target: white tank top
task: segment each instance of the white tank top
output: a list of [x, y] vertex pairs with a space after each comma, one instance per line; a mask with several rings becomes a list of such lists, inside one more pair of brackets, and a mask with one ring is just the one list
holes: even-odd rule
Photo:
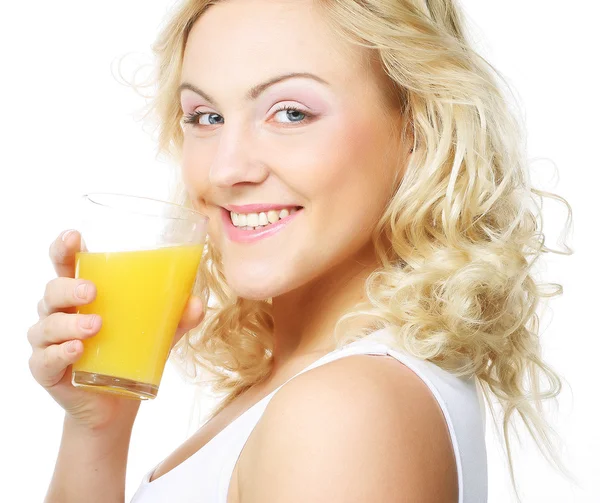
[[[346, 356], [362, 354], [371, 355], [390, 355], [415, 372], [429, 388], [439, 404], [447, 423], [455, 456], [458, 475], [458, 503], [485, 503], [487, 499], [487, 460], [485, 444], [485, 410], [482, 397], [474, 379], [459, 378], [431, 363], [392, 349], [385, 339], [391, 335], [384, 329], [372, 333], [366, 338], [349, 344], [322, 357], [291, 378], [317, 367]], [[170, 471], [153, 481], [149, 482], [154, 469], [147, 473], [133, 498], [131, 503], [162, 503], [166, 501], [175, 501], [179, 503], [226, 503], [228, 490], [235, 464], [249, 436], [261, 417], [273, 396], [289, 380], [250, 408], [228, 425], [197, 452]]]

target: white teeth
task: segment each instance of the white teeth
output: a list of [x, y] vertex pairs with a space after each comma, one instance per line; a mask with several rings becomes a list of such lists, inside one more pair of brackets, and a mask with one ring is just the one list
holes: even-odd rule
[[267, 212], [240, 214], [234, 212], [230, 212], [230, 217], [233, 225], [243, 230], [252, 230], [273, 224], [282, 219], [297, 212], [297, 208], [293, 207], [288, 209], [282, 209], [281, 211], [271, 210]]

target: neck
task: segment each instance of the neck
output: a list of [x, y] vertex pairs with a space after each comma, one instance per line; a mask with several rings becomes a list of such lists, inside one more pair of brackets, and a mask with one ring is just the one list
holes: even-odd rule
[[273, 351], [274, 373], [288, 364], [306, 357], [328, 352], [334, 349], [333, 329], [340, 317], [355, 305], [366, 300], [364, 293], [365, 279], [377, 268], [377, 260], [373, 249], [370, 244], [341, 264], [330, 270], [326, 274], [295, 290], [273, 299], [274, 331], [274, 342]]

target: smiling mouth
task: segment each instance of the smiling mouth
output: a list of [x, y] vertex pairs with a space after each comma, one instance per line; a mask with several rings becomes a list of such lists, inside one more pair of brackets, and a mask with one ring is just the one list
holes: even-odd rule
[[264, 212], [250, 213], [238, 213], [231, 211], [228, 212], [233, 226], [241, 230], [256, 230], [265, 229], [278, 222], [292, 215], [303, 208], [299, 206], [292, 206], [294, 207], [285, 208], [278, 210], [272, 210]]

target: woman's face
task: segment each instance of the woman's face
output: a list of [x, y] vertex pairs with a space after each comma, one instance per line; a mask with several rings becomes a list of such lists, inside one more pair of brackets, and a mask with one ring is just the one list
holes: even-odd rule
[[183, 177], [193, 203], [210, 217], [209, 237], [221, 254], [224, 273], [230, 287], [242, 298], [265, 299], [287, 293], [346, 265], [370, 243], [371, 230], [382, 214], [392, 189], [394, 176], [402, 151], [391, 132], [401, 126], [385, 101], [381, 71], [369, 63], [367, 53], [336, 36], [310, 0], [225, 0], [210, 7], [193, 26], [186, 46], [182, 74], [181, 104], [184, 116]]

